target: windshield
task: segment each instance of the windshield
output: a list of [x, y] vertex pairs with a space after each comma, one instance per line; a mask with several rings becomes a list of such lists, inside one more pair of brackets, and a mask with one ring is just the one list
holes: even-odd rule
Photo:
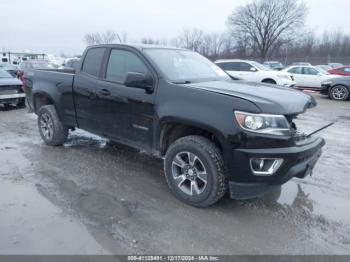
[[280, 68], [284, 66], [280, 63], [270, 63], [270, 67], [273, 68]]
[[329, 75], [331, 74], [322, 68], [321, 67], [317, 67], [317, 70], [321, 73], [325, 75]]
[[1, 69], [0, 70], [0, 78], [12, 78], [11, 74], [8, 73], [8, 72]]
[[271, 71], [271, 69], [257, 62], [251, 62], [252, 65], [262, 71]]
[[190, 51], [185, 50], [167, 49], [145, 49], [144, 51], [171, 82], [181, 83], [182, 82], [194, 82], [205, 81], [226, 80], [231, 78], [221, 69], [216, 65], [207, 59], [197, 53]]

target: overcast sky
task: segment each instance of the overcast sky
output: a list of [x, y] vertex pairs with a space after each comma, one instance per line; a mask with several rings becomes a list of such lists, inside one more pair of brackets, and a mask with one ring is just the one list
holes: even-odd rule
[[[127, 33], [129, 41], [136, 41], [143, 37], [164, 38], [169, 39], [174, 37], [184, 28], [199, 28], [207, 32], [220, 32], [226, 30], [226, 18], [232, 11], [236, 7], [248, 1], [245, 0], [1, 0], [0, 46], [0, 50], [22, 51], [28, 50], [51, 53], [58, 55], [63, 51], [67, 54], [79, 54], [84, 50], [85, 46], [83, 39], [85, 33], [92, 32], [103, 32], [110, 29], [121, 33]], [[309, 8], [309, 15], [307, 21], [307, 26], [315, 29], [319, 32], [323, 30], [342, 30], [350, 33], [350, 20], [349, 16], [350, 0], [305, 0]]]

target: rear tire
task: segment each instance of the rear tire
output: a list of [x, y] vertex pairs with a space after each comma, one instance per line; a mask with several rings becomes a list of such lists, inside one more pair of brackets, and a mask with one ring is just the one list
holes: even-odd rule
[[176, 197], [187, 204], [197, 207], [208, 207], [214, 204], [223, 197], [227, 190], [227, 177], [224, 163], [222, 155], [217, 146], [205, 137], [197, 136], [190, 136], [181, 138], [173, 143], [169, 148], [166, 154], [164, 167], [167, 182], [170, 189]]
[[38, 114], [38, 124], [39, 132], [44, 142], [48, 145], [52, 146], [56, 146], [63, 145], [67, 139], [68, 135], [68, 129], [59, 119], [55, 107], [52, 105], [47, 105], [40, 108]]
[[347, 87], [340, 85], [332, 87], [330, 91], [329, 96], [332, 100], [343, 101], [347, 100], [349, 97], [349, 89]]

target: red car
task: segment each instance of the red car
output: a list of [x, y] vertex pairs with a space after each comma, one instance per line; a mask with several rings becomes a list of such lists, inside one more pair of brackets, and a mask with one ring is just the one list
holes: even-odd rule
[[333, 69], [328, 71], [330, 74], [334, 75], [349, 76], [350, 76], [350, 64], [349, 66], [345, 66]]

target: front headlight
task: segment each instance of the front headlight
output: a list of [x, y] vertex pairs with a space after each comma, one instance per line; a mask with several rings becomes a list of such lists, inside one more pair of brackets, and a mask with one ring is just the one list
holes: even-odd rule
[[256, 133], [267, 134], [282, 136], [290, 135], [290, 127], [288, 122], [285, 116], [281, 115], [258, 114], [254, 114], [245, 112], [235, 111], [235, 117], [241, 128], [248, 131]]

